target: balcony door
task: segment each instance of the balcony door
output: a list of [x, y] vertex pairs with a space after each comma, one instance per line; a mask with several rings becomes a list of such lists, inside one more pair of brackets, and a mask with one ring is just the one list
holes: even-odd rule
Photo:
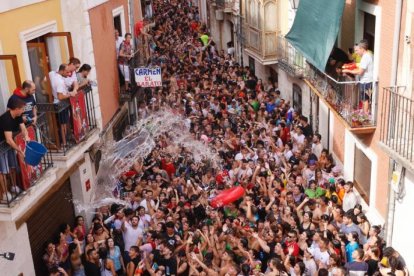
[[53, 70], [56, 71], [60, 65], [60, 64], [68, 62], [69, 58], [74, 56], [71, 35], [67, 32], [58, 32], [54, 33], [49, 33], [27, 42], [27, 46], [32, 77], [32, 78], [36, 85], [36, 99], [38, 103], [53, 103], [53, 97], [49, 77], [49, 72]]
[[53, 99], [51, 87], [49, 84], [48, 75], [50, 68], [48, 61], [47, 51], [46, 50], [45, 43], [37, 42], [28, 42], [27, 45], [29, 57], [31, 71], [32, 75], [32, 79], [36, 86], [36, 90], [35, 95], [38, 103], [49, 103], [53, 102]]
[[38, 109], [40, 113], [45, 112], [47, 113], [46, 119], [49, 126], [45, 131], [50, 133], [42, 133], [51, 139], [46, 147], [53, 149], [60, 148], [59, 128], [55, 115], [54, 117], [53, 97], [49, 74], [50, 71], [57, 71], [60, 64], [68, 62], [69, 58], [74, 56], [71, 35], [67, 32], [57, 32], [55, 33], [50, 33], [36, 38], [27, 42], [27, 47], [32, 78], [36, 85], [36, 90], [35, 94], [38, 105]]
[[293, 108], [300, 113], [301, 113], [302, 109], [302, 91], [300, 87], [296, 84], [293, 84], [292, 87], [293, 96], [292, 94], [293, 104]]

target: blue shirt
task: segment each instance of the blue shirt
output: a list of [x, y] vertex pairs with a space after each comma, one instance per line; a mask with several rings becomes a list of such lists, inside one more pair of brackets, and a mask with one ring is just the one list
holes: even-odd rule
[[346, 252], [347, 262], [353, 262], [355, 261], [352, 256], [352, 254], [355, 250], [359, 248], [359, 247], [358, 243], [354, 242], [353, 243], [349, 242], [346, 246], [345, 250]]

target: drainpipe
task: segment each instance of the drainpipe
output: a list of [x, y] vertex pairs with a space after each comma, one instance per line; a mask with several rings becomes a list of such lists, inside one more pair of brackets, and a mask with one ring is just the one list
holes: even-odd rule
[[243, 29], [242, 10], [242, 1], [244, 0], [239, 0], [239, 10], [238, 19], [239, 23], [238, 26], [239, 30], [238, 31], [239, 35], [237, 37], [240, 48], [240, 65], [243, 66], [243, 32], [242, 34]]
[[[392, 56], [391, 79], [391, 86], [396, 88], [397, 84], [398, 63], [399, 53], [399, 43], [401, 27], [402, 10], [403, 4], [403, 0], [396, 0], [395, 16], [394, 30], [393, 47]], [[389, 190], [389, 201], [387, 213], [387, 219], [386, 223], [387, 223], [386, 243], [391, 246], [392, 242], [393, 228], [396, 201], [394, 191], [389, 187], [388, 192]], [[391, 176], [395, 161], [390, 162], [391, 167], [389, 175]]]
[[395, 13], [396, 13], [395, 19], [393, 45], [392, 59], [391, 76], [391, 86], [397, 86], [398, 61], [399, 55], [399, 43], [401, 27], [402, 9], [403, 4], [403, 0], [397, 0], [396, 3]]
[[135, 22], [134, 17], [134, 0], [129, 0], [129, 20], [130, 28], [130, 32], [133, 36], [133, 37], [135, 36], [134, 31], [134, 26]]

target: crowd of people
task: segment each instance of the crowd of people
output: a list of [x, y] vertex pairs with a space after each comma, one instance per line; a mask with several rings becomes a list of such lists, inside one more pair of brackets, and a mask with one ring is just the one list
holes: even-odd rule
[[[327, 149], [322, 148], [322, 136], [314, 132], [308, 119], [283, 99], [275, 83], [262, 83], [249, 68], [237, 63], [231, 53], [218, 51], [206, 28], [199, 20], [197, 8], [187, 1], [172, 0], [152, 2], [152, 19], [154, 23], [148, 34], [152, 44], [150, 63], [162, 67], [163, 87], [146, 91], [146, 100], [140, 105], [139, 114], [142, 119], [153, 111], [168, 106], [183, 114], [195, 139], [202, 140], [217, 153], [221, 161], [221, 168], [213, 167], [208, 162], [196, 163], [185, 149], [180, 149], [176, 154], [166, 149], [170, 143], [168, 132], [160, 138], [151, 154], [144, 160], [138, 160], [131, 170], [121, 175], [113, 195], [129, 203], [125, 205], [114, 204], [99, 208], [89, 227], [82, 216], [77, 217], [75, 225], [62, 224], [58, 243], [49, 242], [45, 249], [44, 262], [52, 275], [181, 275], [310, 275], [407, 275], [404, 259], [391, 247], [386, 247], [381, 237], [382, 227], [370, 224], [353, 189], [353, 183], [345, 180], [341, 170]], [[245, 195], [225, 206], [211, 207], [208, 202], [221, 192], [235, 186], [243, 187]]]

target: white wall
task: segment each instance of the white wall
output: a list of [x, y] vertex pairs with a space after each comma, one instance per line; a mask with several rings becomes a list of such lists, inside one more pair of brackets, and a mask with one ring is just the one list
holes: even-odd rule
[[220, 44], [221, 47], [219, 48], [223, 49], [227, 54], [227, 43], [231, 41], [231, 38], [233, 34], [233, 29], [231, 23], [232, 23], [230, 20], [226, 19], [223, 21], [222, 34], [222, 40], [217, 42], [216, 43], [216, 44]]
[[[210, 34], [213, 40], [216, 42], [217, 46], [217, 50], [221, 50], [221, 43], [222, 39], [221, 32], [221, 27], [223, 20], [216, 20], [216, 10], [213, 8], [211, 8], [210, 11]], [[223, 17], [224, 19], [224, 15], [223, 13]]]
[[405, 186], [405, 197], [400, 201], [396, 201], [394, 219], [392, 241], [392, 245], [404, 258], [410, 271], [410, 274], [414, 273], [414, 255], [413, 251], [414, 245], [414, 238], [413, 234], [414, 224], [414, 220], [412, 219], [412, 215], [414, 207], [414, 175], [406, 170], [404, 182]]
[[290, 102], [293, 103], [293, 84], [297, 85], [301, 88], [302, 92], [302, 114], [309, 119], [310, 115], [310, 109], [311, 105], [310, 98], [310, 94], [311, 92], [309, 87], [306, 83], [299, 79], [291, 76], [281, 69], [277, 69], [278, 77], [278, 87], [281, 92], [281, 97]]
[[[95, 184], [95, 179], [94, 165], [89, 157], [89, 153], [84, 153], [85, 162], [79, 166], [78, 170], [73, 173], [70, 177], [71, 186], [75, 209], [76, 215], [81, 215], [85, 217], [85, 222], [89, 225], [94, 215], [93, 212], [85, 212], [84, 208], [79, 208], [78, 204], [86, 206], [91, 202], [92, 198], [93, 191]], [[89, 191], [86, 190], [86, 183], [89, 179], [90, 187], [91, 187]]]
[[11, 252], [16, 254], [14, 260], [10, 261], [0, 257], [0, 270], [2, 275], [17, 275], [21, 273], [24, 275], [35, 275], [35, 273], [29, 240], [27, 227], [26, 223], [22, 224], [20, 228], [16, 229], [14, 222], [6, 222], [0, 221], [0, 253]]
[[329, 126], [329, 109], [320, 98], [319, 100], [319, 112], [318, 116], [319, 120], [318, 128], [318, 132], [322, 137], [322, 143], [324, 148], [329, 149], [328, 141], [330, 127]]
[[[376, 204], [376, 198], [378, 162], [378, 156], [372, 149], [368, 147], [355, 136], [348, 130], [345, 130], [345, 140], [344, 165], [343, 169], [344, 173], [344, 177], [346, 181], [350, 180], [351, 182], [354, 178], [354, 169], [355, 147], [356, 147], [364, 153], [371, 162], [370, 197], [368, 202], [366, 202], [358, 195], [360, 203], [361, 203], [368, 219], [374, 225], [380, 225], [384, 224], [385, 220], [384, 219], [375, 208]], [[358, 194], [356, 190], [354, 191]]]
[[[71, 33], [74, 53], [76, 57], [80, 59], [81, 63], [88, 63], [92, 68], [89, 78], [92, 80], [96, 81], [96, 68], [93, 47], [91, 28], [89, 20], [88, 6], [86, 1], [78, 0], [70, 0], [72, 1], [61, 0], [61, 4], [62, 18], [64, 27], [63, 29]], [[93, 91], [95, 108], [95, 114], [98, 127], [102, 130], [102, 118], [100, 108], [99, 94], [98, 87], [93, 87]]]

